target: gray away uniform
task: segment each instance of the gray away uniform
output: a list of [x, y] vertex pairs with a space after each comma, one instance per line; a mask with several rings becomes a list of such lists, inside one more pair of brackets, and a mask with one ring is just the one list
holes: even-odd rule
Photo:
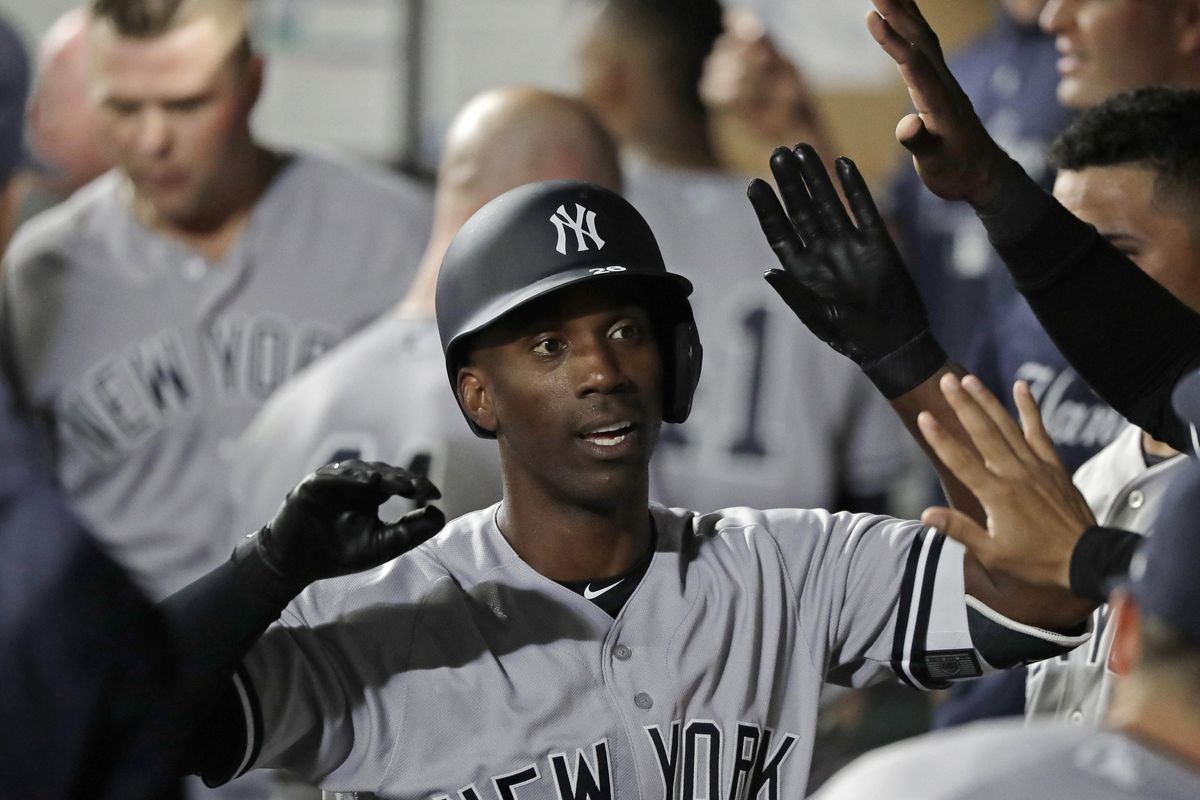
[[284, 167], [260, 200], [223, 262], [211, 264], [180, 242], [144, 227], [130, 212], [126, 188], [118, 172], [105, 175], [59, 207], [25, 225], [15, 239], [5, 264], [2, 348], [23, 400], [47, 425], [61, 483], [92, 530], [153, 596], [164, 596], [229, 557], [226, 475], [232, 444], [266, 398], [291, 375], [394, 304], [410, 280], [429, 233], [430, 204], [424, 193], [398, 178], [303, 155]]
[[909, 740], [867, 754], [833, 778], [812, 800], [1112, 800], [1194, 800], [1200, 796], [1200, 773], [1118, 732], [1075, 727], [1047, 721], [1026, 725], [1020, 720], [982, 722]]
[[[1183, 453], [1147, 468], [1142, 446], [1142, 430], [1129, 424], [1115, 439], [1076, 471], [1073, 479], [1101, 525], [1149, 534], [1164, 494], [1174, 476], [1187, 469], [1188, 459]], [[1027, 717], [1051, 716], [1075, 724], [1097, 726], [1103, 721], [1111, 699], [1114, 677], [1107, 667], [1114, 632], [1108, 624], [1109, 606], [1103, 605], [1093, 613], [1093, 641], [1068, 653], [1031, 665], [1028, 674], [1026, 697]]]
[[[358, 333], [287, 384], [269, 400], [238, 441], [230, 472], [230, 488], [234, 504], [234, 536], [239, 539], [271, 518], [285, 496], [304, 476], [328, 462], [353, 458], [400, 465], [428, 476], [443, 494], [437, 505], [451, 518], [496, 502], [502, 493], [498, 451], [494, 442], [476, 437], [463, 422], [462, 414], [447, 385], [445, 361], [433, 318], [410, 318], [393, 311]], [[396, 497], [380, 510], [384, 519], [400, 515], [411, 508], [410, 502]]]
[[[651, 506], [658, 545], [647, 572], [615, 620], [584, 597], [539, 574], [517, 556], [497, 527], [496, 506], [461, 517], [416, 550], [369, 572], [315, 583], [302, 593], [256, 644], [234, 680], [242, 700], [247, 742], [240, 767], [283, 767], [331, 790], [373, 792], [383, 797], [458, 800], [799, 797], [806, 784], [822, 682], [860, 686], [894, 675], [916, 687], [940, 687], [988, 668], [972, 645], [963, 580], [963, 549], [918, 523], [828, 511], [730, 509], [705, 515]], [[1084, 640], [1023, 628], [1030, 639], [1061, 651]]]

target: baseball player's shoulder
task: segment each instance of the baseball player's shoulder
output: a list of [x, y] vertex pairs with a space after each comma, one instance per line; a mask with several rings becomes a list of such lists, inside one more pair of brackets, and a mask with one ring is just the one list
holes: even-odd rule
[[492, 540], [497, 535], [494, 520], [497, 505], [469, 513], [448, 522], [438, 534], [412, 550], [373, 569], [312, 584], [295, 599], [285, 612], [284, 619], [312, 626], [353, 615], [360, 610], [382, 605], [419, 605], [438, 584], [450, 583], [465, 587], [472, 585], [482, 575], [510, 560], [503, 550], [497, 551]]
[[71, 257], [78, 251], [92, 248], [109, 235], [117, 223], [116, 215], [128, 216], [119, 200], [120, 177], [116, 172], [110, 172], [98, 178], [75, 193], [65, 201], [35, 216], [26, 222], [15, 232], [5, 256], [6, 270], [19, 274], [23, 271], [47, 269], [52, 265], [66, 266], [75, 265], [82, 266], [107, 263], [107, 259], [76, 259]]
[[355, 208], [381, 204], [391, 211], [431, 214], [432, 195], [428, 187], [416, 180], [372, 163], [329, 153], [301, 152], [289, 156], [286, 178], [303, 185], [311, 201], [334, 206], [350, 201]]
[[888, 797], [897, 800], [979, 800], [1022, 797], [1069, 796], [1030, 791], [1040, 785], [1051, 793], [1065, 787], [1051, 782], [1054, 776], [1062, 777], [1081, 747], [1100, 734], [1093, 729], [1047, 723], [1027, 725], [1020, 719], [980, 722], [907, 740], [870, 752], [833, 777], [813, 800], [860, 800], [865, 797]]

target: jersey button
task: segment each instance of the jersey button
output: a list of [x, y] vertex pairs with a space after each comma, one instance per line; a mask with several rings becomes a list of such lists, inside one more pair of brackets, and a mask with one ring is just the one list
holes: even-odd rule
[[197, 256], [188, 259], [183, 266], [183, 270], [185, 278], [193, 283], [199, 281], [204, 277], [208, 270], [207, 264], [202, 257]]
[[1072, 725], [1081, 725], [1084, 717], [1083, 713], [1079, 710], [1074, 710], [1070, 715], [1069, 720]]
[[639, 693], [634, 696], [634, 702], [637, 707], [644, 710], [650, 709], [653, 705], [653, 701], [649, 694], [642, 692]]
[[622, 644], [619, 644], [614, 647], [613, 653], [614, 657], [621, 661], [627, 661], [632, 657], [632, 652], [630, 648]]
[[1145, 499], [1144, 493], [1140, 490], [1136, 490], [1131, 491], [1128, 498], [1128, 503], [1129, 507], [1135, 510], [1139, 509], [1144, 505]]

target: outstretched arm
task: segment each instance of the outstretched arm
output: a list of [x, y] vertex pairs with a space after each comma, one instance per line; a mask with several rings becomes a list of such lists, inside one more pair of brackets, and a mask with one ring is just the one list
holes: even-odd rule
[[1186, 427], [1170, 409], [1170, 390], [1181, 375], [1200, 362], [1200, 317], [1139, 269], [1088, 225], [1075, 217], [1036, 184], [990, 137], [946, 63], [936, 36], [913, 0], [873, 0], [877, 11], [869, 12], [866, 23], [873, 37], [897, 64], [916, 109], [897, 124], [896, 137], [911, 152], [916, 170], [928, 188], [943, 199], [968, 201], [976, 210], [1017, 285], [1060, 350], [1102, 398], [1138, 426], [1179, 449], [1189, 449]]
[[917, 427], [917, 413], [929, 408], [953, 428], [958, 423], [938, 388], [938, 377], [958, 370], [932, 336], [922, 302], [864, 182], [852, 161], [840, 157], [835, 164], [853, 218], [848, 214], [814, 148], [802, 143], [793, 152], [781, 147], [771, 156], [771, 167], [782, 197], [782, 203], [768, 184], [758, 179], [747, 190], [767, 240], [780, 262], [780, 268], [766, 271], [765, 279], [812, 332], [837, 351], [854, 361], [889, 401], [916, 440], [926, 450], [953, 505], [983, 522], [982, 511], [969, 491], [929, 451]]
[[[764, 277], [815, 334], [858, 364], [892, 404], [932, 459], [960, 522], [968, 519], [976, 528], [989, 522], [976, 491], [981, 484], [965, 483], [962, 472], [949, 469], [941, 457], [946, 451], [958, 457], [961, 450], [931, 450], [926, 440], [930, 422], [937, 420], [936, 430], [962, 450], [972, 454], [979, 439], [968, 426], [979, 420], [956, 405], [957, 394], [942, 391], [941, 385], [958, 386], [957, 372], [929, 332], [924, 306], [856, 168], [848, 159], [838, 159], [837, 167], [853, 220], [838, 198], [815, 151], [803, 144], [793, 152], [780, 148], [770, 161], [784, 203], [763, 181], [753, 181], [748, 191], [766, 237], [782, 267], [768, 271]], [[1013, 620], [1060, 631], [1078, 626], [1094, 606], [1053, 585], [1033, 585], [995, 568], [977, 559], [969, 545], [964, 574], [968, 594]], [[1030, 559], [1037, 557], [1038, 544], [1022, 539]]]
[[[427, 479], [384, 464], [349, 461], [321, 467], [290, 492], [274, 518], [235, 550], [231, 560], [163, 601], [183, 662], [181, 716], [196, 722], [187, 770], [200, 773], [214, 785], [230, 778], [239, 761], [228, 762], [237, 745], [241, 706], [221, 703], [237, 664], [295, 596], [313, 581], [365, 570], [395, 558], [435, 535], [445, 522], [439, 509], [426, 505], [389, 524], [378, 519], [378, 506], [395, 494], [424, 501], [440, 496], [437, 490]], [[223, 710], [236, 712], [225, 719]]]

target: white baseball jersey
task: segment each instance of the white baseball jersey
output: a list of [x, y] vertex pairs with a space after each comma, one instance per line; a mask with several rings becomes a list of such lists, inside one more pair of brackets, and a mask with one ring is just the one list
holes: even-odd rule
[[429, 234], [430, 204], [424, 192], [397, 178], [302, 155], [283, 168], [257, 204], [235, 243], [220, 263], [210, 263], [182, 243], [145, 227], [130, 213], [126, 188], [117, 172], [108, 174], [20, 230], [9, 252], [4, 279], [3, 347], [24, 401], [47, 425], [62, 485], [89, 526], [153, 596], [165, 596], [228, 557], [230, 521], [225, 496], [227, 459], [234, 441], [264, 401], [284, 380], [395, 303], [406, 289]]
[[1194, 800], [1200, 796], [1200, 772], [1186, 768], [1182, 762], [1152, 750], [1134, 738], [1112, 731], [1073, 727], [1047, 721], [1025, 725], [1021, 720], [985, 721], [911, 739], [868, 753], [831, 779], [812, 800], [1057, 800]]
[[315, 583], [294, 601], [251, 651], [237, 677], [249, 740], [242, 766], [284, 767], [330, 790], [373, 792], [382, 797], [460, 800], [800, 797], [806, 784], [820, 690], [825, 680], [858, 687], [894, 674], [916, 686], [944, 686], [949, 679], [978, 675], [983, 664], [971, 644], [964, 595], [962, 548], [916, 522], [827, 511], [730, 509], [705, 515], [651, 506], [658, 543], [646, 573], [615, 619], [584, 597], [536, 572], [514, 552], [495, 522], [496, 506], [461, 517], [414, 551], [369, 572]]
[[[1142, 430], [1128, 424], [1115, 439], [1076, 471], [1074, 481], [1101, 525], [1149, 534], [1163, 495], [1174, 475], [1187, 467], [1187, 456], [1180, 454], [1147, 468], [1142, 446]], [[1107, 668], [1114, 630], [1107, 625], [1109, 609], [1105, 604], [1094, 612], [1093, 624], [1094, 634], [1089, 645], [1029, 666], [1026, 693], [1026, 713], [1028, 717], [1049, 716], [1076, 724], [1096, 726], [1103, 721], [1112, 696], [1114, 676]]]
[[626, 196], [641, 211], [655, 233], [668, 268], [687, 277], [695, 285], [691, 301], [704, 350], [702, 375], [690, 419], [682, 426], [665, 426], [654, 459], [651, 489], [657, 501], [704, 510], [742, 504], [758, 507], [832, 507], [840, 489], [859, 496], [885, 493], [909, 462], [908, 438], [894, 412], [854, 364], [811, 334], [760, 276], [768, 268], [778, 266], [746, 197], [746, 179], [718, 172], [668, 168], [633, 159], [627, 165]]
[[[476, 437], [466, 425], [449, 385], [436, 324], [432, 318], [411, 318], [392, 311], [355, 335], [283, 387], [266, 404], [240, 438], [230, 468], [230, 488], [234, 503], [234, 537], [256, 530], [274, 514], [287, 492], [303, 477], [325, 463], [352, 458], [398, 464], [426, 474], [443, 493], [436, 504], [451, 518], [496, 502], [502, 494], [498, 450], [494, 442]], [[384, 506], [380, 513], [387, 519], [409, 510], [407, 502], [397, 498]]]

